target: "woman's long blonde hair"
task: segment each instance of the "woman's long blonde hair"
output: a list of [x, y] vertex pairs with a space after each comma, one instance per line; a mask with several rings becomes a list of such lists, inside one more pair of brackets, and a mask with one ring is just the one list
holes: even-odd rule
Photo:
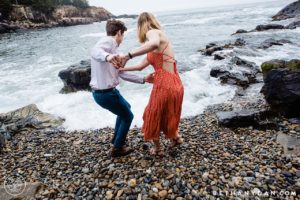
[[161, 26], [159, 22], [152, 13], [144, 12], [140, 14], [138, 18], [138, 24], [137, 31], [138, 37], [140, 42], [143, 43], [146, 41], [146, 34], [149, 30], [154, 29], [161, 29]]

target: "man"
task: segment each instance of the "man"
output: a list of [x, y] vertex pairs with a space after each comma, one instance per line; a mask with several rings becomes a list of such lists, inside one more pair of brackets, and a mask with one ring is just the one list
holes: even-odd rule
[[124, 64], [117, 53], [117, 48], [123, 42], [124, 33], [127, 29], [123, 22], [114, 19], [107, 21], [106, 28], [107, 36], [100, 39], [92, 49], [91, 54], [91, 80], [90, 85], [93, 91], [93, 97], [97, 104], [113, 113], [117, 116], [114, 133], [114, 136], [112, 142], [114, 146], [111, 153], [112, 157], [124, 156], [129, 154], [133, 151], [126, 146], [126, 137], [132, 122], [134, 116], [130, 109], [130, 105], [122, 96], [116, 87], [119, 83], [119, 77], [127, 81], [143, 84], [147, 81], [147, 77], [143, 78], [135, 75], [124, 72], [119, 72], [118, 68]]

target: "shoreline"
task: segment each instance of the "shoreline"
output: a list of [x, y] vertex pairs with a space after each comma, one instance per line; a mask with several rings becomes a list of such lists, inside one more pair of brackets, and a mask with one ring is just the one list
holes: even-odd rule
[[[131, 128], [128, 137], [128, 144], [135, 149], [134, 153], [122, 158], [110, 159], [109, 152], [112, 146], [109, 142], [113, 133], [113, 128], [107, 128], [86, 131], [56, 132], [44, 130], [36, 130], [15, 135], [12, 140], [7, 143], [7, 148], [1, 156], [0, 162], [4, 167], [1, 173], [0, 185], [4, 184], [2, 178], [13, 176], [15, 169], [18, 169], [20, 175], [29, 183], [38, 183], [44, 186], [35, 193], [35, 198], [70, 199], [125, 199], [129, 197], [133, 199], [146, 199], [167, 198], [171, 199], [212, 198], [223, 197], [228, 195], [242, 198], [241, 193], [245, 196], [259, 196], [268, 191], [278, 191], [273, 197], [287, 197], [279, 192], [289, 192], [288, 198], [299, 197], [300, 193], [296, 186], [300, 184], [297, 180], [300, 172], [298, 166], [300, 151], [294, 148], [298, 146], [283, 146], [277, 142], [277, 134], [289, 134], [293, 138], [300, 137], [300, 124], [293, 124], [283, 119], [277, 120], [282, 124], [279, 130], [268, 129], [260, 130], [251, 127], [231, 129], [219, 126], [215, 114], [209, 112], [187, 119], [182, 119], [180, 125], [180, 132], [185, 142], [182, 146], [171, 151], [167, 150], [168, 142], [162, 140], [165, 150], [164, 158], [149, 156], [148, 151], [151, 144], [144, 142], [139, 128]], [[292, 155], [295, 149], [298, 155]]]

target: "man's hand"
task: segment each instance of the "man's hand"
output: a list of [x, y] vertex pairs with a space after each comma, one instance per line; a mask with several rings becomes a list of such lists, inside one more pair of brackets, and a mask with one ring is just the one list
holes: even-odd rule
[[155, 73], [152, 73], [144, 77], [144, 81], [148, 83], [153, 83], [154, 81], [154, 79]]
[[116, 54], [112, 54], [108, 55], [108, 56], [106, 60], [108, 60], [106, 61], [112, 64], [116, 69], [119, 69], [121, 65], [121, 63], [120, 56]]
[[130, 59], [127, 55], [123, 54], [119, 54], [120, 66], [118, 67], [123, 68], [124, 68], [124, 67], [129, 59]]

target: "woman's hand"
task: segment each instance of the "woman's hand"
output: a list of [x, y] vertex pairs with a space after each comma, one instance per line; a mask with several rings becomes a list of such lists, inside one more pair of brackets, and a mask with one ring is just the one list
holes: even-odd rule
[[152, 73], [144, 77], [144, 81], [148, 83], [153, 83], [154, 81], [154, 79], [155, 73]]

